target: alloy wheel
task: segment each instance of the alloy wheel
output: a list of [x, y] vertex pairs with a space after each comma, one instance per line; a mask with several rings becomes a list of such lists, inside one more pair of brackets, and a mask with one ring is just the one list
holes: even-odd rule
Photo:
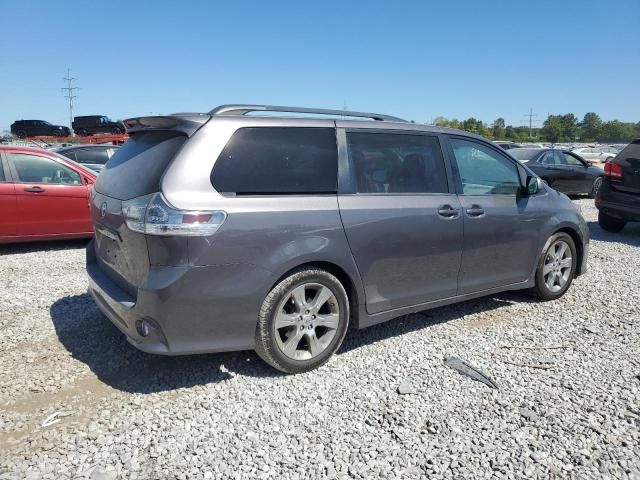
[[274, 323], [276, 343], [283, 354], [289, 358], [296, 360], [306, 360], [314, 358], [321, 354], [330, 344], [335, 336], [340, 323], [340, 314], [339, 305], [335, 295], [330, 288], [319, 283], [304, 283], [293, 288], [285, 294], [277, 309]]
[[563, 240], [558, 240], [548, 248], [543, 267], [543, 276], [546, 287], [552, 292], [556, 293], [563, 289], [564, 287], [571, 278], [573, 267], [572, 251], [567, 242]]

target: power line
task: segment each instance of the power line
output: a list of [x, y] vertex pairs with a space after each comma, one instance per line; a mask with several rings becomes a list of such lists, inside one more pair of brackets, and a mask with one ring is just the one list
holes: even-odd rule
[[64, 96], [68, 99], [69, 103], [69, 128], [72, 129], [74, 100], [78, 97], [74, 93], [80, 88], [72, 86], [74, 81], [77, 81], [77, 78], [71, 76], [71, 72], [69, 68], [67, 76], [62, 79], [66, 82], [67, 87], [62, 87], [62, 91], [66, 94]]

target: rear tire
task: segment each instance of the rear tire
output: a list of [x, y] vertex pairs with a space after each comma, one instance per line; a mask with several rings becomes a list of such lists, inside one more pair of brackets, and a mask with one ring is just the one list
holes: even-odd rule
[[337, 278], [325, 270], [314, 268], [302, 268], [292, 273], [276, 285], [265, 298], [258, 319], [255, 341], [257, 354], [268, 364], [281, 371], [294, 374], [312, 370], [325, 364], [340, 346], [347, 332], [350, 314], [348, 296], [343, 286]]
[[577, 264], [577, 251], [573, 240], [567, 233], [561, 232], [551, 236], [547, 243], [538, 263], [535, 276], [535, 285], [531, 292], [538, 299], [544, 301], [556, 300], [562, 296], [570, 286], [575, 276]]
[[87, 130], [82, 128], [75, 132], [80, 136], [86, 136], [87, 134]]
[[25, 131], [22, 130], [17, 132], [17, 136], [20, 138], [25, 138], [27, 136]]
[[601, 211], [600, 210], [598, 217], [598, 223], [602, 229], [608, 232], [616, 233], [621, 231], [625, 226], [627, 222], [623, 220], [612, 217]]
[[602, 177], [598, 177], [594, 182], [592, 186], [591, 192], [589, 193], [589, 197], [591, 198], [595, 198], [601, 186], [603, 181]]

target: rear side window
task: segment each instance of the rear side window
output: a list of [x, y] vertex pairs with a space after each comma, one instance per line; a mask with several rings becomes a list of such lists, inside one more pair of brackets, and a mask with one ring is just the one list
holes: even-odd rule
[[627, 162], [631, 165], [632, 164], [635, 166], [640, 166], [640, 141], [637, 140], [632, 142], [628, 145], [617, 155], [616, 160], [619, 160], [623, 162]]
[[76, 161], [76, 154], [74, 150], [70, 150], [72, 151], [63, 151], [58, 153], [72, 160]]
[[84, 149], [76, 150], [75, 155], [77, 162], [85, 164], [105, 164], [109, 158], [108, 157], [107, 150], [102, 148], [92, 148], [90, 149]]
[[335, 193], [337, 189], [337, 152], [335, 130], [330, 128], [276, 127], [250, 127], [237, 130], [227, 144], [218, 158], [211, 173], [211, 184], [220, 193], [251, 194], [312, 194]]
[[357, 193], [448, 193], [447, 179], [443, 156], [437, 137], [425, 135], [373, 133], [349, 132], [347, 138], [351, 167], [354, 173]]
[[108, 161], [98, 177], [95, 187], [98, 192], [111, 197], [125, 200], [159, 191], [161, 177], [171, 161], [188, 137], [177, 132], [169, 131], [151, 131], [132, 134], [130, 138]]

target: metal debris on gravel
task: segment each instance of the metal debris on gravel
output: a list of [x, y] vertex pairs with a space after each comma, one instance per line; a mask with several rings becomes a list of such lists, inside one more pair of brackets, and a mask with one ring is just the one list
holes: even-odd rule
[[[640, 479], [640, 301], [640, 224], [630, 224], [617, 235], [600, 230], [592, 200], [578, 200], [591, 230], [589, 269], [558, 302], [536, 302], [523, 293], [508, 293], [440, 308], [349, 333], [338, 355], [317, 371], [295, 376], [280, 375], [249, 352], [162, 358], [138, 352], [99, 312], [86, 292], [84, 242], [63, 242], [0, 247], [0, 479], [268, 479], [515, 478]], [[450, 352], [476, 366], [488, 366], [499, 390], [453, 373], [441, 360]], [[40, 428], [42, 420], [57, 411], [74, 413], [48, 428]], [[404, 378], [420, 388], [415, 395], [399, 395], [395, 388]], [[511, 362], [555, 366], [550, 369], [525, 368], [496, 361], [496, 353]], [[569, 347], [560, 349], [500, 349], [501, 345]], [[548, 365], [540, 360], [551, 355], [557, 362]], [[598, 327], [599, 334], [588, 333], [584, 326]]]
[[465, 361], [459, 358], [450, 356], [445, 358], [444, 363], [451, 368], [459, 372], [460, 374], [465, 375], [474, 380], [485, 384], [492, 388], [498, 389], [498, 386], [493, 379], [492, 379], [477, 368], [471, 365]]

